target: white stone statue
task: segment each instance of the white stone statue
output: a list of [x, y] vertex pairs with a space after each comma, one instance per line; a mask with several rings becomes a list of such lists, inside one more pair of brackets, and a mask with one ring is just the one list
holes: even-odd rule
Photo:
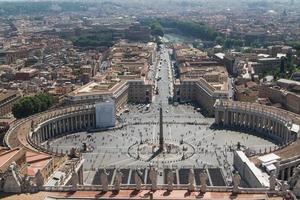
[[75, 171], [73, 167], [71, 178], [71, 185], [75, 188], [76, 188], [79, 182], [79, 177], [77, 173]]
[[289, 183], [288, 185], [287, 181], [282, 181], [282, 183], [281, 190], [283, 194], [286, 194], [289, 189]]
[[35, 182], [38, 188], [41, 188], [44, 184], [44, 178], [40, 170], [40, 168], [37, 173], [35, 175]]
[[171, 170], [169, 170], [167, 176], [167, 180], [168, 190], [171, 191], [173, 190], [174, 176], [174, 172]]
[[106, 170], [105, 168], [102, 173], [101, 171], [100, 178], [102, 186], [102, 191], [107, 192], [108, 190], [108, 176], [109, 174]]
[[22, 179], [18, 171], [17, 166], [15, 162], [13, 162], [9, 167], [7, 171], [5, 172], [4, 177], [4, 181], [3, 190], [4, 192], [13, 193], [21, 193], [22, 191]]
[[290, 185], [293, 191], [296, 196], [300, 196], [300, 164], [298, 167], [294, 169], [294, 172], [292, 177], [290, 181]]
[[271, 191], [274, 191], [276, 187], [277, 179], [275, 175], [275, 173], [276, 172], [272, 171], [269, 177], [269, 183], [270, 187], [269, 187]]
[[300, 178], [300, 164], [299, 166], [295, 168], [292, 176], [290, 182], [291, 187], [293, 188], [297, 183]]
[[149, 171], [149, 176], [151, 184], [151, 189], [153, 190], [157, 190], [157, 173], [156, 171], [152, 166]]
[[62, 175], [60, 176], [59, 185], [63, 185], [64, 183], [64, 176]]
[[241, 179], [241, 177], [238, 173], [237, 170], [233, 176], [233, 193], [238, 193], [239, 191], [239, 187]]
[[275, 176], [278, 177], [279, 176], [280, 166], [280, 162], [276, 162], [275, 164], [276, 170]]
[[194, 191], [195, 187], [195, 175], [193, 169], [191, 169], [189, 170], [188, 179], [188, 184], [189, 182], [188, 190], [190, 191]]
[[23, 182], [22, 186], [23, 188], [23, 192], [30, 192], [28, 193], [36, 192], [36, 189], [38, 188], [34, 187], [34, 184], [31, 178], [27, 175], [26, 174], [23, 178]]
[[114, 189], [118, 191], [120, 190], [121, 182], [122, 184], [123, 173], [118, 169], [117, 168], [116, 173], [114, 185]]
[[134, 175], [136, 186], [136, 190], [141, 190], [142, 182], [143, 184], [142, 177], [142, 172], [141, 174], [140, 170], [135, 170], [135, 177]]
[[201, 183], [200, 189], [201, 193], [205, 193], [207, 188], [207, 184], [208, 176], [205, 171], [204, 171], [200, 173], [200, 185]]

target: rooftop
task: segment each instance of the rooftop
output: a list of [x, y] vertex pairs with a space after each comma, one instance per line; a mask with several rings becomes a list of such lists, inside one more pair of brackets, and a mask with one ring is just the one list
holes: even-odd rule
[[5, 153], [0, 154], [0, 170], [5, 164], [6, 166], [7, 162], [15, 156], [21, 151], [23, 151], [19, 148], [17, 148], [7, 151], [3, 152]]
[[25, 73], [33, 73], [37, 72], [37, 69], [29, 68], [23, 68], [18, 72]]
[[287, 79], [280, 79], [276, 82], [280, 83], [291, 84], [300, 86], [300, 82], [298, 81], [291, 80]]
[[9, 97], [13, 95], [18, 94], [18, 91], [14, 90], [7, 90], [3, 89], [2, 91], [0, 88], [0, 103], [3, 99], [4, 100]]
[[41, 153], [34, 152], [28, 151], [27, 150], [25, 157], [26, 155], [26, 163], [28, 164], [27, 169], [27, 173], [29, 176], [33, 176], [38, 172], [39, 168], [40, 170], [43, 169], [52, 158], [51, 156]]
[[121, 81], [117, 82], [91, 82], [79, 88], [73, 92], [71, 94], [78, 96], [83, 95], [87, 95], [85, 94], [89, 93], [93, 94], [92, 93], [96, 94], [101, 93], [106, 94], [104, 93], [109, 93], [113, 92], [126, 83], [126, 81]]

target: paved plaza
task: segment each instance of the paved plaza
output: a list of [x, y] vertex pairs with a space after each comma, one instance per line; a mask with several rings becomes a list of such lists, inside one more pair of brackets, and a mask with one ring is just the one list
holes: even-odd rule
[[[179, 105], [178, 107], [169, 106], [169, 112], [164, 114], [164, 134], [165, 142], [171, 144], [180, 145], [181, 140], [192, 148], [185, 153], [187, 159], [181, 160], [183, 154], [181, 150], [163, 153], [152, 160], [144, 159], [138, 159], [138, 151], [132, 150], [129, 156], [129, 147], [143, 143], [151, 140], [151, 144], [158, 144], [159, 117], [157, 108], [150, 108], [150, 111], [140, 113], [134, 105], [130, 106], [130, 113], [121, 115], [125, 126], [119, 129], [89, 133], [85, 132], [77, 133], [59, 138], [49, 144], [55, 149], [67, 151], [74, 147], [79, 148], [83, 148], [83, 143], [86, 143], [89, 152], [82, 154], [85, 160], [84, 167], [86, 183], [91, 183], [98, 168], [144, 168], [149, 166], [150, 164], [158, 168], [211, 168], [220, 167], [226, 179], [230, 180], [233, 160], [233, 150], [237, 148], [237, 143], [252, 150], [259, 151], [276, 145], [271, 142], [255, 136], [235, 131], [225, 130], [216, 130], [211, 128], [214, 118], [205, 118], [190, 106]], [[144, 151], [140, 150], [140, 157], [151, 155], [151, 149], [144, 148]]]
[[[118, 120], [121, 127], [115, 129], [90, 133], [84, 132], [77, 133], [58, 138], [50, 142], [50, 146], [59, 151], [70, 151], [72, 147], [82, 149], [85, 143], [88, 152], [83, 153], [84, 162], [84, 180], [85, 184], [92, 184], [95, 176], [100, 168], [143, 169], [153, 165], [157, 170], [171, 169], [193, 168], [196, 169], [219, 169], [223, 177], [225, 182], [230, 182], [233, 169], [233, 152], [237, 147], [238, 142], [242, 148], [248, 148], [254, 151], [263, 151], [267, 148], [276, 146], [271, 142], [253, 135], [243, 133], [238, 131], [213, 129], [214, 118], [205, 118], [201, 113], [197, 111], [198, 106], [194, 106], [190, 104], [180, 104], [175, 106], [168, 103], [168, 99], [172, 94], [172, 72], [171, 61], [169, 58], [169, 50], [162, 48], [157, 62], [153, 67], [153, 77], [159, 75], [162, 80], [156, 81], [155, 85], [159, 90], [159, 94], [154, 97], [149, 109], [146, 109], [146, 105], [128, 105], [129, 112], [121, 114]], [[159, 143], [159, 108], [162, 107], [163, 113], [163, 122], [164, 150], [154, 155], [157, 150]], [[212, 174], [218, 174], [219, 172], [212, 172]]]

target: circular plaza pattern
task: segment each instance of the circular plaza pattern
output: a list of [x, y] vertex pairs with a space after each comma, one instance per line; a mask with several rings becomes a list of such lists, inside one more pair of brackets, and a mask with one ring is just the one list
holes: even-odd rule
[[142, 140], [139, 142], [134, 143], [133, 145], [128, 148], [128, 155], [134, 159], [146, 162], [153, 162], [157, 164], [160, 162], [163, 164], [172, 163], [179, 161], [182, 161], [187, 159], [194, 155], [195, 151], [195, 150], [194, 146], [188, 143], [183, 141], [183, 139], [179, 140], [175, 139], [166, 139], [164, 140], [164, 144], [162, 149], [159, 148], [159, 141], [156, 139], [145, 139], [147, 140]]

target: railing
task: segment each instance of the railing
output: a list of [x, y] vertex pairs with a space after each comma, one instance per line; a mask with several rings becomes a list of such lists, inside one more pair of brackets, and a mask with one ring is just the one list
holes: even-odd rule
[[[45, 191], [57, 192], [74, 191], [102, 191], [103, 189], [102, 185], [80, 185], [74, 186], [68, 185], [70, 186], [43, 186], [42, 190]], [[282, 195], [282, 191], [276, 190], [272, 191], [268, 188], [245, 188], [239, 187], [238, 193], [243, 194], [265, 194]], [[207, 186], [206, 189], [207, 192], [233, 192], [233, 187], [231, 186]], [[187, 184], [173, 184], [173, 190], [188, 190], [189, 185]], [[137, 185], [133, 184], [127, 184], [125, 185], [121, 184], [120, 189], [123, 190], [135, 190]], [[169, 186], [166, 184], [162, 184], [164, 185], [157, 185], [157, 190], [168, 190]], [[151, 184], [145, 184], [141, 186], [141, 190], [151, 190]], [[108, 185], [108, 190], [112, 191], [114, 190], [114, 186], [112, 185]], [[194, 189], [195, 191], [199, 191], [200, 190], [200, 186], [199, 185], [195, 185]]]
[[[65, 192], [86, 191], [102, 191], [103, 187], [100, 185], [78, 185], [76, 186], [43, 186], [40, 190], [51, 192]], [[243, 188], [239, 187], [238, 194], [261, 194], [265, 195], [278, 196], [282, 197], [287, 196], [292, 199], [295, 200], [297, 199], [293, 192], [289, 190], [285, 191], [275, 190], [271, 190], [268, 188]], [[222, 192], [233, 193], [233, 187], [231, 186], [207, 186], [206, 188], [206, 192]], [[123, 190], [136, 190], [136, 185], [132, 184], [128, 185], [121, 185], [120, 189]], [[173, 186], [173, 190], [188, 190], [188, 185], [178, 185], [174, 184]], [[150, 184], [146, 184], [141, 186], [141, 190], [151, 190], [151, 186]], [[165, 185], [158, 185], [157, 188], [159, 190], [168, 190], [168, 185], [164, 184]], [[109, 184], [108, 188], [109, 192], [114, 190], [114, 186]], [[194, 191], [200, 191], [200, 186], [195, 186]], [[134, 199], [134, 197], [130, 197], [130, 199]], [[141, 197], [137, 198], [141, 200]]]

